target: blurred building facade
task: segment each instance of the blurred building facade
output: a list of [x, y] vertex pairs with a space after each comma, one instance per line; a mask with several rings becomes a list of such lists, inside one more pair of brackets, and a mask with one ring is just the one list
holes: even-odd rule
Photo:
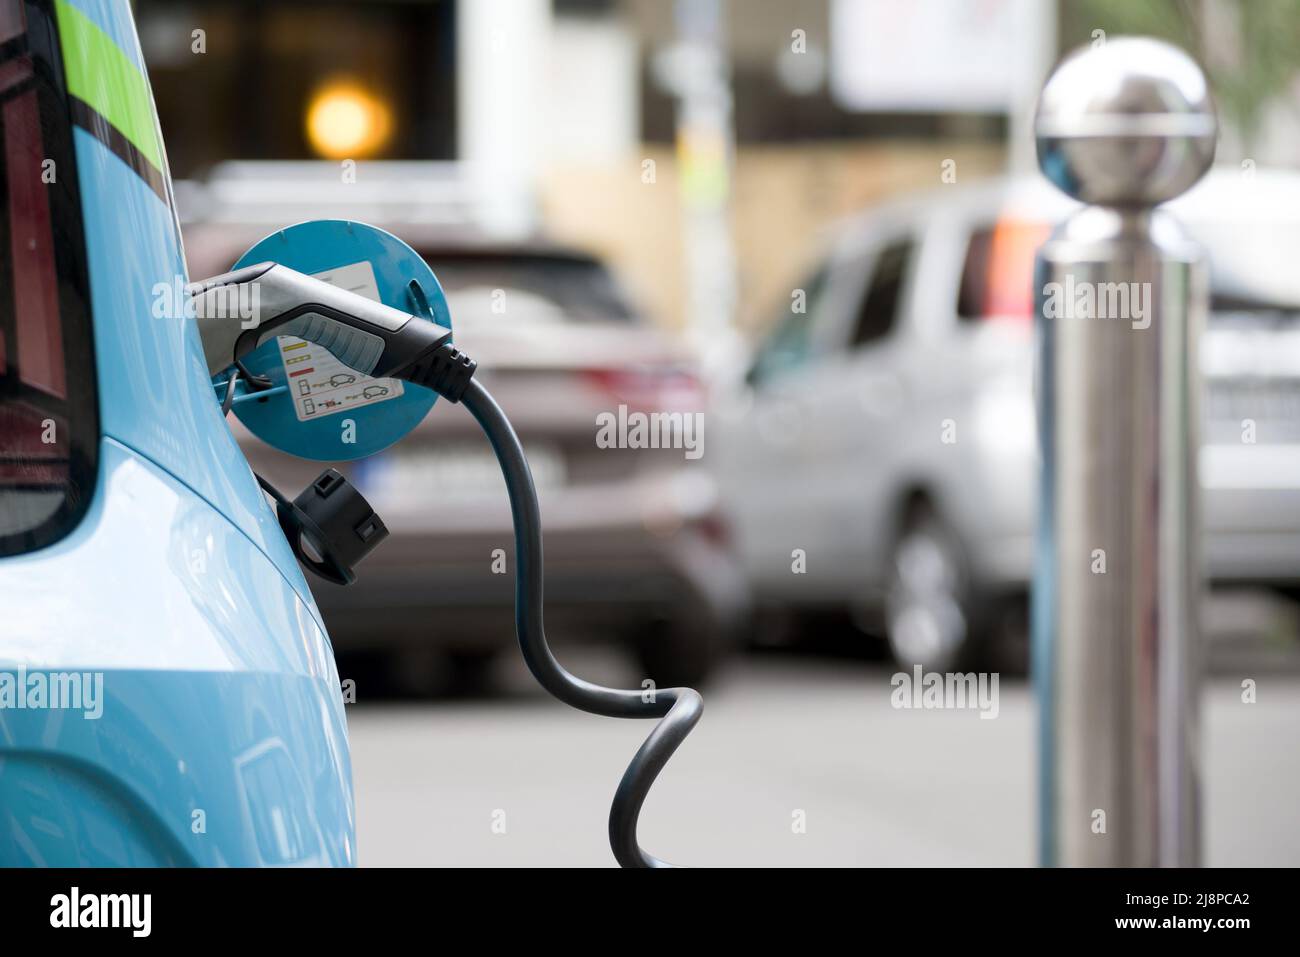
[[[477, 227], [502, 236], [540, 232], [606, 256], [654, 318], [673, 327], [712, 319], [751, 330], [765, 326], [815, 251], [820, 230], [845, 215], [898, 191], [972, 181], [1027, 161], [1027, 124], [1041, 78], [1062, 49], [1131, 30], [1169, 36], [1219, 67], [1241, 123], [1228, 132], [1227, 156], [1267, 163], [1294, 146], [1295, 54], [1278, 53], [1254, 71], [1243, 68], [1244, 50], [1260, 34], [1285, 45], [1297, 21], [1295, 0], [1164, 2], [1136, 5], [1109, 0], [1048, 4], [1022, 0], [953, 5], [949, 0], [680, 0], [282, 0], [138, 0], [135, 10], [176, 178], [200, 177], [226, 159], [353, 160], [360, 179], [368, 159], [453, 161], [480, 201]], [[728, 280], [701, 291], [699, 276], [723, 273]]]

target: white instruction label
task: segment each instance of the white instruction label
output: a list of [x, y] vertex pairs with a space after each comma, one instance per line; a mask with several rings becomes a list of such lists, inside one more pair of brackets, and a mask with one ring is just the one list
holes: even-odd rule
[[[279, 350], [298, 421], [306, 421], [395, 398], [403, 394], [402, 381], [390, 378], [373, 378], [360, 374], [341, 363], [328, 351], [314, 343], [291, 336], [278, 337]], [[370, 261], [363, 261], [319, 273], [313, 277], [376, 301], [381, 301]]]

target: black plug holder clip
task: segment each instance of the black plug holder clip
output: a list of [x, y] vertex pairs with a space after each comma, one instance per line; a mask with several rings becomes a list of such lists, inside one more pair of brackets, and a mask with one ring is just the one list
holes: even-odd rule
[[281, 502], [277, 505], [277, 518], [295, 554], [301, 562], [320, 577], [340, 585], [351, 584], [355, 579], [354, 567], [389, 535], [385, 524], [361, 494], [336, 469], [328, 468], [291, 503]]

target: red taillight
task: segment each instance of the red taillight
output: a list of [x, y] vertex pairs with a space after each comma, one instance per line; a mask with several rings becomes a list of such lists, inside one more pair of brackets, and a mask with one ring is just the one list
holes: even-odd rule
[[698, 378], [692, 372], [676, 368], [587, 369], [583, 374], [586, 379], [608, 394], [615, 403], [627, 405], [631, 410], [650, 411], [701, 411], [704, 403], [704, 390]]
[[0, 403], [0, 487], [19, 486], [38, 488], [59, 488], [67, 483], [69, 460], [68, 426], [62, 416], [36, 409], [19, 402]]
[[[48, 186], [42, 177], [42, 132], [36, 92], [33, 88], [6, 101], [0, 111], [4, 145], [6, 208], [9, 237], [8, 253], [12, 300], [0, 311], [13, 317], [13, 346], [7, 345], [4, 324], [0, 324], [0, 412], [0, 487], [60, 488], [68, 482], [68, 429], [66, 419], [48, 399], [65, 400], [67, 395], [61, 319], [59, 314]], [[31, 76], [31, 64], [25, 57], [6, 65], [4, 81], [15, 84]]]
[[1033, 282], [1034, 261], [1038, 249], [1051, 231], [1047, 224], [1005, 219], [998, 221], [991, 234], [982, 315], [990, 317], [1032, 324], [1035, 305]]
[[67, 397], [61, 323], [59, 314], [50, 209], [43, 169], [41, 128], [35, 89], [7, 101], [3, 106], [10, 242], [10, 257], [16, 340], [14, 356], [20, 381], [60, 400]]
[[0, 3], [0, 35], [10, 49], [0, 64], [0, 273], [0, 557], [42, 548], [65, 534], [82, 518], [91, 499], [97, 467], [99, 428], [82, 216], [73, 151], [72, 104], [62, 79], [56, 52], [46, 50], [54, 18], [47, 5]]
[[722, 516], [715, 512], [704, 516], [695, 522], [695, 526], [706, 541], [714, 545], [725, 548], [731, 545], [731, 532], [728, 524]]

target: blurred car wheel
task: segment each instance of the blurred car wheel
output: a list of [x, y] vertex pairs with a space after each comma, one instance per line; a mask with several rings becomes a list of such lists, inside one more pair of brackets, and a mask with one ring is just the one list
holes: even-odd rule
[[493, 670], [499, 656], [497, 648], [448, 651], [445, 657], [445, 662], [448, 672], [447, 678], [448, 692], [452, 694], [471, 696], [477, 696], [490, 693], [492, 686]]
[[975, 625], [969, 580], [962, 551], [955, 536], [928, 506], [922, 504], [911, 511], [894, 546], [890, 562], [890, 576], [886, 600], [886, 623], [889, 646], [897, 663], [906, 667], [921, 665], [925, 671], [950, 671], [969, 660], [974, 643]]
[[687, 615], [677, 619], [657, 619], [647, 624], [635, 638], [636, 656], [643, 675], [651, 679], [657, 688], [665, 688], [685, 686], [698, 688], [705, 685], [719, 656], [719, 641], [711, 628], [693, 623]]

